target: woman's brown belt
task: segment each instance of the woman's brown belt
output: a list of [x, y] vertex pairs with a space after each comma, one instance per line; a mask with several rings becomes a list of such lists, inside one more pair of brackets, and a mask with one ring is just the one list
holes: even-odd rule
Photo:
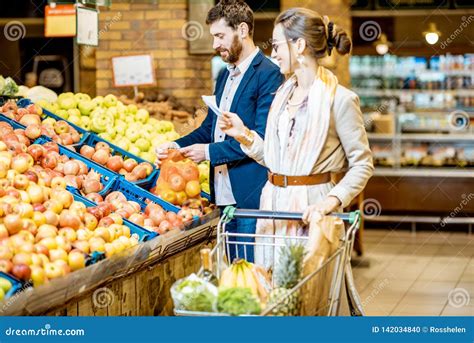
[[316, 174], [305, 176], [289, 176], [277, 174], [270, 172], [268, 174], [268, 179], [273, 185], [281, 187], [294, 186], [301, 186], [305, 185], [307, 186], [312, 185], [323, 184], [331, 181], [331, 173], [329, 172], [320, 174]]

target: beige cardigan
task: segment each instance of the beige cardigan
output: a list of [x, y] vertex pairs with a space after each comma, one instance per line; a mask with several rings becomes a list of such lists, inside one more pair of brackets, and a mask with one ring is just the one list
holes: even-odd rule
[[[333, 90], [333, 96], [329, 104], [325, 83], [312, 86], [309, 94], [308, 113], [296, 118], [295, 130], [292, 137], [293, 145], [282, 154], [279, 137], [275, 132], [282, 111], [277, 110], [275, 103], [285, 104], [286, 100], [282, 98], [282, 94], [277, 93], [269, 115], [265, 140], [256, 134], [253, 144], [249, 147], [241, 146], [244, 152], [259, 163], [267, 167], [271, 172], [286, 175], [305, 175], [329, 172], [336, 173], [346, 171], [345, 175], [337, 185], [330, 183], [311, 186], [299, 186], [277, 187], [267, 181], [261, 193], [260, 210], [303, 212], [308, 206], [324, 200], [329, 194], [335, 196], [341, 201], [342, 207], [346, 207], [364, 188], [374, 170], [372, 157], [357, 95], [343, 86], [337, 85], [337, 79]], [[257, 223], [257, 234], [272, 234], [286, 236], [298, 236], [307, 234], [306, 229], [300, 223], [293, 221], [260, 220]], [[255, 262], [267, 267], [271, 266], [278, 253], [274, 254], [274, 249], [257, 245], [255, 251]], [[328, 114], [319, 114], [324, 112], [324, 103]], [[257, 243], [269, 239], [256, 239]], [[285, 93], [283, 86], [278, 93]]]

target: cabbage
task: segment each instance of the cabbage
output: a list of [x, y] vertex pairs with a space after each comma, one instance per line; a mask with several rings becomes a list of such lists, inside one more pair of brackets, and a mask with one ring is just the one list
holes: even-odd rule
[[27, 92], [25, 97], [30, 99], [34, 103], [38, 102], [40, 100], [44, 100], [50, 102], [56, 102], [58, 96], [55, 92], [45, 87], [41, 86], [36, 86], [31, 88], [27, 91]]
[[218, 311], [222, 313], [226, 313], [232, 315], [248, 315], [252, 314], [256, 315], [261, 312], [261, 308], [259, 302], [252, 292], [249, 288], [237, 287], [230, 288], [220, 289], [218, 295], [218, 300], [217, 305]]
[[0, 83], [0, 86], [2, 86], [0, 90], [0, 94], [6, 96], [14, 96], [18, 91], [18, 86], [15, 82], [11, 77], [7, 77], [7, 78], [3, 80], [4, 81]]
[[181, 310], [204, 312], [215, 312], [217, 299], [217, 288], [212, 284], [198, 277], [194, 274], [192, 274], [186, 278], [181, 279], [174, 283], [171, 289], [171, 293], [173, 300], [176, 309]]

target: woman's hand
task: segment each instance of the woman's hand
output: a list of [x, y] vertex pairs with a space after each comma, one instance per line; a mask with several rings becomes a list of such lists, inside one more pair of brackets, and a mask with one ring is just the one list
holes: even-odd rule
[[234, 138], [240, 137], [245, 134], [245, 126], [243, 122], [237, 114], [230, 112], [223, 112], [223, 113], [218, 122], [220, 128], [225, 134]]
[[303, 215], [303, 222], [306, 224], [310, 223], [313, 219], [318, 220], [324, 216], [338, 209], [341, 205], [340, 200], [336, 197], [332, 196], [328, 196], [325, 200], [316, 204], [308, 206]]

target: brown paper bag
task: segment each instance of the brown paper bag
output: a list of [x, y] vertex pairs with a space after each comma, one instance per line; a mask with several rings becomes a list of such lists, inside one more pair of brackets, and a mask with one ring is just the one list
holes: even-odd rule
[[[336, 252], [340, 245], [344, 234], [344, 222], [339, 218], [331, 216], [325, 216], [319, 220], [315, 219], [310, 223], [309, 232], [309, 239], [307, 243], [307, 254], [305, 260], [303, 271], [303, 278], [315, 271], [323, 265], [326, 260]], [[333, 281], [334, 265], [335, 260], [324, 267], [303, 286], [301, 292], [302, 307], [301, 314], [307, 316], [326, 315], [328, 310], [328, 302], [331, 283]]]

